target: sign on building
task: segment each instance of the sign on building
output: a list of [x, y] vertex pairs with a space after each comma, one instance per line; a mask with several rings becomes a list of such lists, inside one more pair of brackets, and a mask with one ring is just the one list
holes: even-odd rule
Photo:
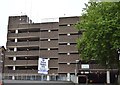
[[48, 74], [48, 59], [40, 58], [39, 57], [38, 64], [38, 73], [43, 74]]
[[82, 64], [81, 67], [83, 69], [89, 69], [89, 64]]

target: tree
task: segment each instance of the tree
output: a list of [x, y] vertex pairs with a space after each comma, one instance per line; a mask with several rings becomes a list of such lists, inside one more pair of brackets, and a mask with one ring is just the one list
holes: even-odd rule
[[82, 16], [80, 18], [80, 22], [75, 25], [75, 26], [79, 31], [83, 31], [82, 34], [82, 35], [77, 41], [77, 45], [80, 55], [81, 56], [83, 60], [87, 60], [88, 61], [92, 59], [94, 59], [98, 61], [99, 63], [103, 65], [107, 68], [112, 68], [113, 66], [118, 67], [120, 67], [119, 64], [120, 64], [118, 51], [120, 48], [120, 2], [89, 2], [86, 6], [86, 8], [84, 8]]

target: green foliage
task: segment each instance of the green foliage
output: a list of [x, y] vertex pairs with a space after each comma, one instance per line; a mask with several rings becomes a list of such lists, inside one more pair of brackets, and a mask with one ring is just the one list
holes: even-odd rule
[[119, 66], [120, 61], [118, 59], [118, 51], [116, 50], [120, 49], [120, 2], [89, 2], [86, 6], [86, 7], [83, 11], [83, 13], [81, 17], [80, 18], [80, 22], [75, 25], [75, 26], [79, 31], [84, 30], [82, 37], [77, 40], [77, 45], [80, 55], [81, 56], [83, 60], [88, 60], [95, 59], [99, 61], [99, 63], [107, 67], [108, 68], [110, 68], [114, 66], [120, 67]]

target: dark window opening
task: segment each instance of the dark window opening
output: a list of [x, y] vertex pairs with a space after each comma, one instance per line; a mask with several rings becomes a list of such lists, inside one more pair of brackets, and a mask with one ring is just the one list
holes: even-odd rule
[[61, 24], [63, 25], [58, 25], [61, 26], [67, 26], [67, 24]]
[[79, 33], [72, 33], [69, 35], [79, 35]]
[[78, 43], [70, 43], [70, 45], [76, 45]]
[[68, 34], [59, 34], [59, 36], [63, 36]]
[[13, 57], [9, 57], [8, 56], [9, 60], [13, 60]]
[[48, 39], [40, 39], [40, 41], [48, 41]]
[[98, 64], [97, 61], [97, 60], [83, 61], [82, 59], [81, 64]]
[[59, 40], [57, 39], [50, 39], [53, 40]]
[[10, 51], [14, 51], [14, 48], [9, 48]]
[[54, 30], [50, 30], [53, 31], [58, 31], [58, 29], [52, 29]]
[[22, 48], [17, 48], [17, 51], [34, 51], [39, 50], [39, 47], [20, 47]]
[[27, 33], [28, 31], [28, 29], [21, 29], [23, 30], [18, 30], [18, 33]]
[[40, 50], [49, 50], [46, 48], [40, 48]]
[[37, 70], [39, 68], [36, 66], [16, 66], [16, 70]]
[[58, 48], [50, 48], [50, 50], [58, 50]]
[[59, 55], [66, 55], [68, 53], [59, 53]]
[[67, 43], [59, 43], [59, 45], [67, 45]]
[[74, 53], [69, 53], [72, 54], [80, 54], [76, 52]]
[[39, 56], [25, 56], [23, 57], [16, 57], [16, 60], [38, 60]]
[[40, 28], [31, 28], [33, 29], [29, 29], [29, 32], [40, 32]]
[[50, 58], [50, 60], [58, 60], [58, 58]]
[[82, 31], [78, 31], [78, 34], [81, 35], [82, 35]]
[[40, 30], [40, 32], [48, 32], [48, 30]]
[[22, 38], [17, 40], [19, 41], [17, 42], [26, 42], [29, 41], [27, 42], [32, 41], [39, 41], [39, 38]]
[[7, 43], [8, 42], [15, 42], [15, 39], [8, 39]]
[[8, 33], [15, 33], [15, 30], [8, 30]]
[[8, 66], [8, 70], [12, 70], [14, 68], [12, 66]]

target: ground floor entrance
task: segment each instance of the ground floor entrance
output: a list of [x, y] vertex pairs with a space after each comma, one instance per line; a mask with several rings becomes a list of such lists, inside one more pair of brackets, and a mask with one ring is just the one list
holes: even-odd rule
[[[107, 75], [106, 71], [93, 71], [95, 72], [89, 71], [83, 71], [85, 72], [81, 71], [82, 72], [78, 73], [78, 82], [79, 84], [84, 83], [94, 84], [92, 83], [96, 84], [99, 83], [100, 84], [107, 83]], [[110, 71], [110, 83], [116, 83], [118, 78], [118, 72], [116, 71]]]

